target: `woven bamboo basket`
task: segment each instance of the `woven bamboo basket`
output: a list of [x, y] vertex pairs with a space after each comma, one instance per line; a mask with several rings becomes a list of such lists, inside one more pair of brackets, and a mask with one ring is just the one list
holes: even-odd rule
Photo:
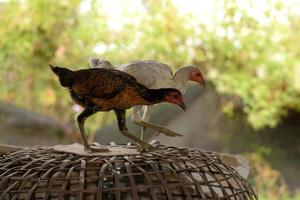
[[5, 154], [0, 157], [0, 199], [9, 200], [15, 199], [40, 200], [68, 199], [70, 200], [119, 199], [155, 199], [159, 200], [164, 199], [233, 199], [237, 200], [246, 199], [257, 199], [256, 195], [247, 181], [237, 173], [234, 169], [224, 162], [214, 153], [195, 149], [168, 147], [160, 145], [157, 150], [133, 155], [99, 156], [85, 156], [69, 153], [56, 151], [50, 148], [43, 148], [27, 149]]

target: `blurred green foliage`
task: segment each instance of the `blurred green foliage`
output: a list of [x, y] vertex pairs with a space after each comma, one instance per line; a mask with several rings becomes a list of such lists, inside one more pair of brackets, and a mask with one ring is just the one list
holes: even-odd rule
[[[266, 126], [274, 126], [291, 110], [300, 111], [300, 62], [298, 58], [300, 54], [300, 17], [294, 14], [289, 13], [289, 7], [279, 1], [266, 1], [269, 3], [260, 14], [263, 21], [249, 12], [258, 2], [249, 0], [243, 1], [250, 5], [246, 8], [241, 5], [241, 1], [225, 1], [221, 3], [221, 9], [216, 10], [216, 15], [207, 24], [196, 20], [200, 17], [179, 12], [179, 8], [171, 0], [159, 1], [151, 0], [141, 1], [142, 9], [124, 13], [120, 19], [121, 28], [111, 28], [104, 2], [93, 0], [83, 0], [61, 1], [39, 0], [21, 1], [14, 0], [0, 3], [1, 16], [0, 39], [0, 71], [1, 75], [0, 86], [0, 100], [11, 102], [23, 107], [52, 115], [61, 120], [69, 121], [71, 116], [77, 114], [71, 109], [72, 103], [68, 95], [58, 84], [55, 77], [48, 69], [48, 64], [52, 63], [73, 68], [87, 67], [88, 58], [92, 56], [100, 56], [110, 60], [115, 64], [125, 63], [137, 59], [153, 59], [168, 63], [175, 68], [190, 64], [201, 64], [207, 78], [214, 84], [220, 93], [241, 97], [244, 112], [248, 114], [248, 120], [254, 128], [262, 128]], [[224, 106], [224, 110], [230, 114], [236, 104], [231, 103]], [[82, 9], [82, 5], [89, 5], [87, 10]]]
[[[0, 16], [1, 25], [0, 32], [0, 55], [1, 71], [0, 98], [5, 101], [14, 103], [25, 108], [55, 116], [58, 120], [69, 121], [71, 116], [75, 114], [71, 108], [72, 104], [66, 91], [62, 89], [48, 67], [48, 63], [53, 63], [71, 67], [87, 66], [87, 59], [91, 55], [91, 51], [95, 44], [100, 40], [105, 40], [107, 27], [102, 30], [101, 27], [105, 27], [105, 17], [96, 11], [96, 2], [90, 1], [93, 5], [90, 13], [81, 13], [79, 9], [82, 1], [78, 0], [68, 1], [33, 0], [31, 1], [10, 1], [6, 3], [0, 4], [0, 9], [5, 14]], [[99, 26], [101, 29], [102, 36], [98, 31], [94, 31], [94, 26]]]
[[[202, 15], [180, 12], [180, 7], [175, 5], [173, 1], [169, 0], [158, 1], [154, 0], [140, 0], [141, 6], [136, 10], [129, 10], [130, 6], [117, 16], [117, 24], [111, 23], [110, 14], [119, 14], [120, 10], [105, 12], [105, 1], [98, 0], [63, 0], [59, 1], [43, 0], [12, 0], [10, 1], [0, 1], [0, 77], [0, 100], [13, 103], [24, 108], [50, 115], [63, 122], [73, 122], [77, 113], [72, 108], [73, 104], [68, 94], [58, 83], [56, 78], [48, 68], [49, 63], [77, 69], [88, 66], [88, 58], [94, 56], [106, 58], [114, 64], [126, 63], [132, 60], [141, 59], [152, 59], [167, 63], [175, 69], [185, 65], [199, 65], [202, 69], [206, 78], [213, 83], [219, 93], [233, 97], [230, 102], [224, 103], [223, 111], [230, 115], [234, 115], [235, 107], [240, 106], [247, 115], [248, 122], [256, 129], [276, 126], [282, 117], [288, 115], [290, 111], [300, 111], [300, 15], [289, 11], [293, 5], [276, 0], [214, 1], [217, 5], [210, 20], [205, 23], [200, 19]], [[256, 172], [254, 183], [261, 194], [261, 199], [294, 199], [285, 193], [285, 186], [279, 174], [268, 166], [258, 155], [248, 155]], [[106, 114], [92, 116], [93, 123], [87, 123], [88, 132], [109, 122], [115, 116]], [[262, 2], [268, 3], [260, 12], [249, 12]], [[117, 1], [116, 6], [124, 1]], [[276, 186], [275, 190], [269, 189]]]
[[290, 15], [288, 7], [279, 1], [270, 1], [270, 5], [266, 7], [263, 14], [264, 22], [260, 22], [255, 18], [258, 17], [247, 14], [247, 10], [239, 7], [235, 1], [230, 1], [225, 7], [221, 22], [216, 24], [212, 29], [202, 35], [203, 41], [206, 47], [209, 58], [213, 65], [211, 69], [212, 79], [216, 86], [219, 92], [237, 95], [243, 100], [244, 110], [248, 115], [248, 121], [256, 128], [261, 128], [265, 126], [269, 126], [273, 127], [278, 124], [280, 118], [288, 114], [292, 110], [300, 111], [299, 99], [300, 95], [300, 61], [298, 57], [300, 54], [300, 48], [299, 44], [300, 40], [300, 16]]

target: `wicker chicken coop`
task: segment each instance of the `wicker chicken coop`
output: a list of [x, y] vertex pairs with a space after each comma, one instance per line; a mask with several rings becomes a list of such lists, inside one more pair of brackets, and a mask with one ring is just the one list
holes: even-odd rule
[[0, 199], [8, 200], [15, 199], [39, 200], [60, 199], [76, 199], [81, 200], [108, 199], [155, 199], [159, 200], [164, 199], [250, 199], [257, 199], [249, 183], [232, 168], [221, 160], [213, 152], [205, 152], [197, 149], [179, 148], [173, 147], [159, 146], [157, 150], [133, 155], [101, 156], [82, 156], [70, 153], [63, 152], [59, 152], [49, 148], [39, 148], [22, 150], [2, 155], [0, 161]]

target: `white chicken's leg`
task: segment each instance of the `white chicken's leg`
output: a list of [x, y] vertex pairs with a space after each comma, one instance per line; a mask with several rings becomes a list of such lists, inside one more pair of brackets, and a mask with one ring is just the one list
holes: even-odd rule
[[[141, 121], [142, 119], [143, 114], [144, 106], [138, 105], [139, 106], [134, 106], [133, 108], [132, 121], [137, 124], [137, 122]], [[144, 140], [144, 133], [145, 129], [142, 125], [141, 127], [141, 140]]]
[[[141, 122], [142, 121], [146, 123], [149, 121], [150, 115], [151, 112], [153, 107], [151, 106], [144, 106], [143, 114]], [[144, 132], [146, 131], [146, 127], [144, 126], [142, 126], [141, 129], [141, 140], [144, 140]]]
[[144, 133], [144, 132], [146, 128], [150, 128], [157, 131], [159, 133], [161, 133], [171, 137], [182, 136], [182, 135], [172, 131], [171, 130], [164, 127], [159, 126], [149, 123], [148, 121], [150, 117], [150, 110], [152, 110], [152, 106], [145, 106], [147, 107], [142, 116], [142, 106], [134, 106], [133, 109], [133, 113], [132, 118], [133, 122], [142, 127], [142, 131], [141, 138], [143, 141]]

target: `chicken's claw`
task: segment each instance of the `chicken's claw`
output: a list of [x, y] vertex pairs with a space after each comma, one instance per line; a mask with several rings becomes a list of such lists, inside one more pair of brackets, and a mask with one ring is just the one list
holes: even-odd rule
[[92, 153], [93, 153], [92, 149], [90, 147], [88, 148], [85, 147], [84, 150], [85, 151], [91, 154]]
[[89, 146], [89, 148], [84, 148], [85, 151], [91, 154], [94, 153], [98, 153], [111, 151], [109, 149], [105, 147], [95, 146]]
[[140, 144], [138, 148], [138, 151], [141, 152], [153, 150], [155, 149], [155, 147], [147, 143], [142, 143], [144, 144]]

